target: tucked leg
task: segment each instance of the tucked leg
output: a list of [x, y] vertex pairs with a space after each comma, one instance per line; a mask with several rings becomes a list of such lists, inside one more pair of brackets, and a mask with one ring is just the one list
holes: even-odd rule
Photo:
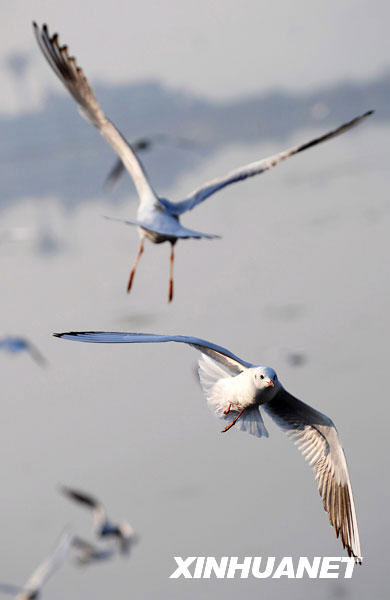
[[237, 421], [242, 415], [245, 410], [245, 408], [243, 408], [233, 420], [233, 421], [226, 426], [222, 431], [222, 432], [226, 432], [226, 431], [230, 430], [230, 428], [234, 426]]
[[129, 293], [130, 292], [134, 276], [141, 256], [144, 250], [144, 238], [141, 238], [140, 246], [132, 269], [130, 275], [127, 287], [127, 293]]
[[171, 302], [173, 298], [173, 276], [174, 256], [174, 245], [172, 244], [171, 248], [170, 261], [169, 282], [169, 294], [168, 301]]

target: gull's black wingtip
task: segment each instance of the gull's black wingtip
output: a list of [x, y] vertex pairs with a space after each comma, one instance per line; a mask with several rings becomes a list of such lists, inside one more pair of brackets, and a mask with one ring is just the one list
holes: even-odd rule
[[61, 338], [64, 334], [62, 333], [53, 333], [52, 335], [55, 337]]

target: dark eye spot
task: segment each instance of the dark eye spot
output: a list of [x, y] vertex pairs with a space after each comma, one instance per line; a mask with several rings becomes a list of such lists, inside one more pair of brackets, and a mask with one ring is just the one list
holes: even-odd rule
[[260, 377], [262, 379], [264, 379], [264, 375], [261, 374]]

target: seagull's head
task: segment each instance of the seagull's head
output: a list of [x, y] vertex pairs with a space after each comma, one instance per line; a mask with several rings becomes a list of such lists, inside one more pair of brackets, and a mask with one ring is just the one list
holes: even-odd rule
[[276, 372], [270, 367], [264, 366], [260, 366], [255, 368], [253, 372], [254, 382], [255, 386], [258, 391], [258, 395], [264, 396], [263, 401], [269, 400], [279, 388], [280, 384]]

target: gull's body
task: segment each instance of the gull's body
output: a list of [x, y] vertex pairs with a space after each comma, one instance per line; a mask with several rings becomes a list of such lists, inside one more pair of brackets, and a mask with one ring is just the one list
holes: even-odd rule
[[0, 585], [0, 591], [9, 594], [16, 595], [16, 600], [35, 600], [39, 598], [41, 594], [41, 589], [48, 580], [64, 563], [70, 551], [74, 534], [66, 530], [61, 536], [54, 550], [50, 556], [40, 564], [23, 587]]
[[5, 336], [2, 338], [0, 338], [0, 349], [11, 354], [17, 354], [22, 352], [26, 352], [30, 355], [33, 360], [42, 366], [46, 365], [46, 360], [36, 347], [36, 346], [26, 338], [17, 336]]
[[255, 365], [239, 358], [226, 349], [201, 339], [188, 336], [179, 336], [110, 332], [70, 332], [54, 335], [71, 340], [98, 343], [135, 343], [178, 342], [191, 345], [202, 353], [199, 363], [199, 374], [200, 382], [210, 408], [226, 425], [223, 431], [227, 431], [234, 427], [258, 437], [269, 437], [262, 416], [262, 410], [283, 430], [293, 439], [313, 468], [324, 507], [336, 532], [349, 556], [353, 556], [357, 562], [361, 562], [361, 554], [357, 521], [352, 491], [345, 456], [334, 424], [330, 418], [294, 397], [284, 389], [275, 371], [270, 367]]
[[107, 513], [103, 505], [94, 497], [81, 491], [62, 485], [61, 490], [70, 499], [86, 506], [92, 511], [95, 535], [99, 538], [113, 538], [117, 540], [119, 544], [121, 553], [125, 554], [129, 553], [134, 537], [134, 531], [130, 524], [126, 521], [119, 523], [114, 523], [108, 518]]
[[174, 246], [178, 239], [189, 239], [214, 238], [218, 236], [187, 229], [180, 224], [180, 217], [218, 191], [231, 184], [262, 173], [272, 168], [285, 159], [342, 133], [355, 126], [369, 115], [370, 111], [313, 140], [301, 145], [249, 164], [232, 171], [225, 176], [210, 181], [195, 190], [180, 202], [172, 202], [157, 195], [148, 179], [143, 167], [134, 150], [104, 113], [97, 100], [81, 68], [78, 67], [74, 58], [69, 56], [67, 46], [59, 46], [57, 33], [50, 37], [46, 24], [40, 29], [34, 22], [34, 30], [39, 45], [50, 66], [74, 99], [78, 104], [83, 115], [96, 127], [118, 155], [134, 182], [139, 198], [137, 218], [124, 220], [126, 224], [138, 226], [141, 240], [139, 250], [128, 280], [127, 291], [130, 291], [137, 266], [144, 249], [145, 238], [154, 243], [170, 242], [171, 246], [169, 288], [169, 300], [173, 299], [173, 276]]

